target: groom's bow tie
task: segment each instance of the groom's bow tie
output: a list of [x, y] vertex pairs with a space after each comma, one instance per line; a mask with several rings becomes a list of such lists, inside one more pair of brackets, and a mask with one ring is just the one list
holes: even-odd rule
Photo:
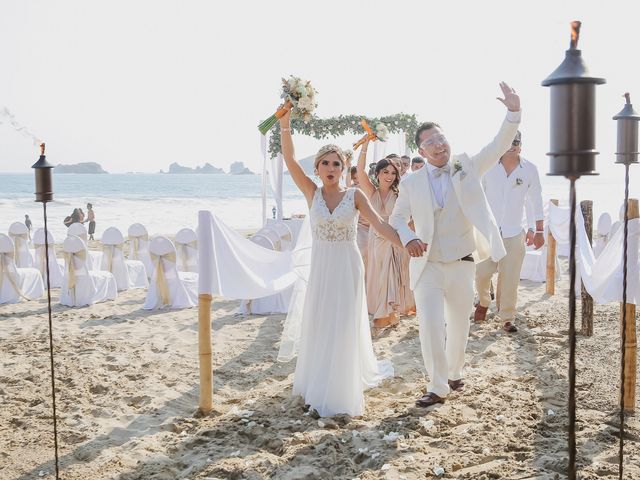
[[449, 174], [450, 170], [450, 168], [449, 164], [446, 164], [442, 167], [437, 168], [432, 171], [432, 176], [433, 174], [434, 178], [438, 178], [442, 175], [446, 173], [447, 174]]

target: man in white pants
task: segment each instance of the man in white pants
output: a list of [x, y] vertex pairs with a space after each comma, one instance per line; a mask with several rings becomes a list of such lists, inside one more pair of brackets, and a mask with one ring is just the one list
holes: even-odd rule
[[[541, 186], [537, 168], [520, 155], [521, 149], [521, 135], [518, 131], [509, 150], [503, 155], [499, 162], [488, 171], [482, 180], [484, 190], [500, 231], [507, 255], [495, 263], [490, 257], [478, 264], [476, 272], [476, 285], [479, 301], [474, 314], [474, 322], [480, 323], [485, 321], [487, 310], [491, 300], [490, 291], [492, 277], [498, 271], [498, 280], [496, 296], [499, 317], [503, 323], [503, 329], [510, 334], [518, 331], [515, 324], [517, 309], [517, 296], [521, 270], [525, 254], [525, 237], [527, 245], [534, 245], [537, 250], [544, 244], [544, 217]], [[523, 211], [526, 211], [528, 229], [526, 236], [522, 225]]]
[[[443, 402], [451, 390], [461, 390], [464, 385], [462, 374], [469, 327], [469, 317], [473, 308], [475, 264], [473, 254], [480, 260], [490, 257], [497, 262], [506, 254], [500, 234], [482, 188], [481, 178], [509, 148], [515, 136], [520, 120], [520, 98], [506, 83], [500, 83], [505, 99], [498, 98], [508, 109], [507, 116], [494, 140], [476, 155], [463, 154], [452, 156], [449, 145], [439, 125], [432, 123], [423, 124], [416, 133], [416, 142], [420, 155], [428, 161], [427, 165], [400, 183], [399, 195], [389, 222], [398, 232], [410, 255], [410, 285], [415, 295], [423, 359], [430, 379], [426, 394], [416, 401], [417, 406], [426, 407]], [[411, 218], [414, 222], [415, 232], [407, 226]]]

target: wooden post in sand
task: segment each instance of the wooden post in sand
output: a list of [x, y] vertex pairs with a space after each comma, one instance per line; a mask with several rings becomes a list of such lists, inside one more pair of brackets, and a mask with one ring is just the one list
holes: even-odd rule
[[[593, 299], [586, 290], [583, 283], [581, 281], [581, 311], [582, 317], [581, 334], [587, 336], [593, 336]], [[584, 200], [580, 202], [580, 206], [584, 219], [585, 228], [590, 244], [592, 243], [593, 229], [593, 202], [589, 200]]]
[[[624, 410], [627, 412], [634, 412], [636, 400], [636, 384], [637, 348], [636, 325], [636, 311], [635, 304], [628, 303], [624, 304], [621, 303], [621, 322], [622, 320], [622, 312], [626, 309], [626, 346], [624, 368], [625, 375], [624, 390]], [[628, 204], [628, 216], [629, 220], [639, 218], [639, 204], [638, 199], [629, 199]], [[637, 255], [637, 252], [632, 252], [631, 255]]]
[[[556, 263], [556, 259], [557, 245], [550, 228], [548, 228], [547, 247], [546, 283], [546, 293], [550, 295], [555, 295], [555, 279], [556, 273], [555, 269]], [[558, 204], [558, 199], [553, 199], [549, 202], [557, 206]]]
[[199, 408], [202, 413], [208, 413], [213, 407], [212, 403], [213, 383], [212, 358], [211, 323], [211, 310], [212, 296], [209, 294], [199, 294], [198, 318], [199, 322], [199, 332], [198, 336], [199, 344], [199, 362], [200, 384], [200, 395]]

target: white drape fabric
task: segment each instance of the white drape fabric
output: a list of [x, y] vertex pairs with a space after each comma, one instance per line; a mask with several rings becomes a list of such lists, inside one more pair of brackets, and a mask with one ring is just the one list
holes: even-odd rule
[[267, 157], [267, 139], [266, 135], [260, 135], [260, 143], [261, 141], [260, 149], [262, 156], [263, 161], [262, 170], [261, 188], [262, 204], [262, 226], [266, 226], [267, 216], [267, 184], [268, 180]]
[[269, 169], [269, 181], [276, 203], [277, 210], [276, 215], [276, 220], [282, 220], [283, 216], [283, 164], [284, 162], [282, 154], [278, 154], [276, 157], [272, 157], [268, 165]]
[[297, 277], [292, 267], [292, 251], [280, 252], [270, 250], [252, 242], [227, 226], [209, 211], [199, 211], [198, 235], [200, 279], [199, 292], [222, 296], [231, 299], [262, 298], [282, 291], [294, 284]]
[[302, 329], [302, 320], [307, 286], [310, 274], [312, 243], [312, 235], [310, 222], [310, 218], [308, 215], [302, 224], [296, 244], [291, 257], [291, 261], [292, 269], [296, 276], [296, 281], [294, 285], [290, 303], [283, 329], [277, 360], [283, 362], [287, 362], [297, 355]]
[[[587, 291], [597, 304], [605, 304], [611, 302], [621, 302], [623, 289], [623, 252], [624, 228], [617, 228], [597, 258], [588, 239], [581, 210], [578, 208], [576, 212], [576, 259], [579, 275]], [[628, 253], [627, 303], [640, 304], [640, 283], [638, 261], [640, 226], [640, 219], [629, 220]], [[570, 210], [565, 207], [560, 207], [549, 204], [549, 226], [554, 236], [559, 242], [569, 243]]]

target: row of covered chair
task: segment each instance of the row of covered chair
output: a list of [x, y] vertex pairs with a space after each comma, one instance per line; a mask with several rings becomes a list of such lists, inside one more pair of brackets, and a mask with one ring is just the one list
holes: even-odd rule
[[[118, 290], [150, 287], [143, 307], [148, 309], [169, 306], [175, 308], [191, 307], [197, 304], [197, 237], [193, 229], [181, 229], [176, 236], [176, 246], [167, 237], [157, 237], [151, 240], [145, 227], [139, 223], [129, 226], [129, 258], [124, 257], [124, 236], [116, 227], [109, 227], [102, 235], [103, 252], [90, 252], [86, 246], [87, 232], [82, 224], [73, 224], [69, 229], [67, 238], [62, 246], [64, 259], [56, 258], [54, 247], [55, 241], [52, 234], [48, 232], [49, 254], [49, 271], [52, 288], [62, 288], [60, 300], [63, 305], [81, 306], [116, 298]], [[23, 252], [23, 248], [18, 249], [10, 236], [5, 236], [3, 243], [8, 255], [3, 256], [3, 262], [8, 266], [1, 271], [0, 286], [4, 293], [0, 297], [0, 303], [12, 303], [22, 300], [39, 298], [43, 293], [28, 287], [28, 280], [18, 282], [17, 269], [27, 268], [33, 271], [29, 274], [20, 272], [32, 279], [34, 271], [42, 284], [46, 279], [46, 261], [44, 251], [44, 229], [39, 229], [34, 234], [35, 260], [30, 263], [36, 268], [20, 267], [15, 260], [17, 252]], [[26, 249], [28, 237], [19, 237]], [[5, 272], [12, 272], [10, 280], [5, 280]]]

